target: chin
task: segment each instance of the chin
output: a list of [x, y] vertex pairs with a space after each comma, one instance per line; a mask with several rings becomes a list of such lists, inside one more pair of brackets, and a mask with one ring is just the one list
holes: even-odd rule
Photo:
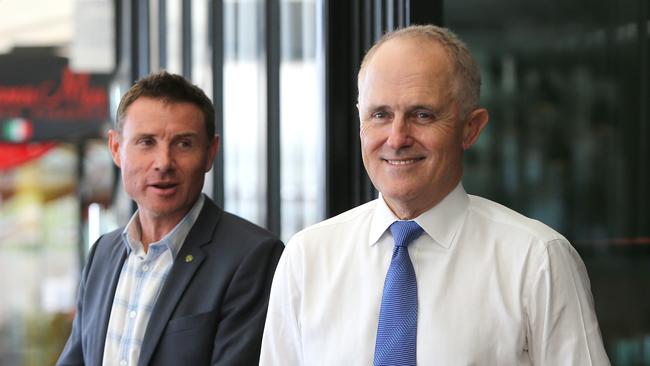
[[403, 188], [388, 188], [390, 189], [380, 190], [384, 198], [396, 202], [407, 202], [411, 201], [418, 196], [411, 191]]
[[156, 202], [148, 205], [147, 209], [159, 216], [161, 216], [169, 214], [179, 210], [182, 206], [175, 202]]

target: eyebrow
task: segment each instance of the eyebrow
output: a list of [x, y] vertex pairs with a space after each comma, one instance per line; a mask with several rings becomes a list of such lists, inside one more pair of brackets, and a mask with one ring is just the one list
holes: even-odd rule
[[[184, 138], [198, 138], [199, 134], [195, 132], [184, 132], [182, 133], [176, 134], [172, 136], [172, 140], [174, 140]], [[132, 139], [135, 140], [143, 138], [155, 138], [156, 134], [152, 133], [140, 133], [133, 135]]]
[[386, 105], [370, 105], [365, 109], [371, 111], [377, 110], [388, 109], [390, 108]]
[[154, 134], [148, 133], [138, 133], [133, 135], [132, 134], [131, 140], [135, 140], [143, 138], [151, 138], [155, 135]]
[[[444, 111], [444, 106], [438, 107], [428, 104], [416, 104], [411, 106], [407, 106], [406, 110], [410, 112], [416, 110], [421, 109], [425, 109], [430, 110], [437, 113]], [[387, 105], [372, 105], [365, 109], [370, 112], [384, 110], [388, 110], [393, 109]]]
[[173, 139], [184, 138], [188, 138], [199, 137], [199, 134], [195, 132], [185, 132], [187, 133], [182, 133], [174, 135], [173, 138]]
[[444, 108], [434, 106], [429, 104], [415, 104], [417, 105], [410, 106], [406, 109], [409, 111], [411, 111], [421, 109], [425, 109], [437, 112], [441, 111]]

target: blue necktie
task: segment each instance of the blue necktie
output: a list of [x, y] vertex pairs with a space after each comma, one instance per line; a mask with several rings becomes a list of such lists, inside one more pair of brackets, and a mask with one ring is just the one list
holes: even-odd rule
[[398, 221], [389, 226], [395, 242], [391, 263], [386, 276], [384, 286], [377, 333], [374, 361], [374, 366], [416, 366], [416, 358], [417, 312], [418, 312], [417, 285], [414, 269], [410, 259], [407, 246], [422, 233], [422, 229], [415, 221]]

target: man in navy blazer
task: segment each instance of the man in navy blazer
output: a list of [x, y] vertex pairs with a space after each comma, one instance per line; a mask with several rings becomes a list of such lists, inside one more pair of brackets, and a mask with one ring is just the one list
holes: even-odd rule
[[101, 237], [91, 249], [81, 277], [77, 308], [71, 334], [56, 365], [257, 365], [272, 276], [283, 248], [282, 243], [269, 232], [221, 209], [201, 193], [205, 173], [210, 170], [219, 145], [219, 138], [214, 131], [214, 110], [210, 101], [201, 90], [181, 77], [163, 72], [145, 77], [134, 84], [120, 101], [116, 129], [109, 132], [109, 146], [115, 163], [121, 170], [125, 190], [138, 205], [138, 209], [126, 226]]

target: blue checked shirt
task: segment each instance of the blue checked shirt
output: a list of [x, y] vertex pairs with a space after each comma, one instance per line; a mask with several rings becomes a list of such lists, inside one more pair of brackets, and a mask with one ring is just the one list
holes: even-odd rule
[[137, 365], [145, 331], [155, 303], [175, 258], [200, 212], [205, 199], [202, 194], [185, 217], [166, 235], [160, 241], [150, 244], [146, 253], [141, 242], [141, 228], [137, 211], [132, 217], [122, 233], [123, 241], [127, 247], [128, 255], [122, 268], [112, 306], [105, 344], [103, 359], [103, 365]]

